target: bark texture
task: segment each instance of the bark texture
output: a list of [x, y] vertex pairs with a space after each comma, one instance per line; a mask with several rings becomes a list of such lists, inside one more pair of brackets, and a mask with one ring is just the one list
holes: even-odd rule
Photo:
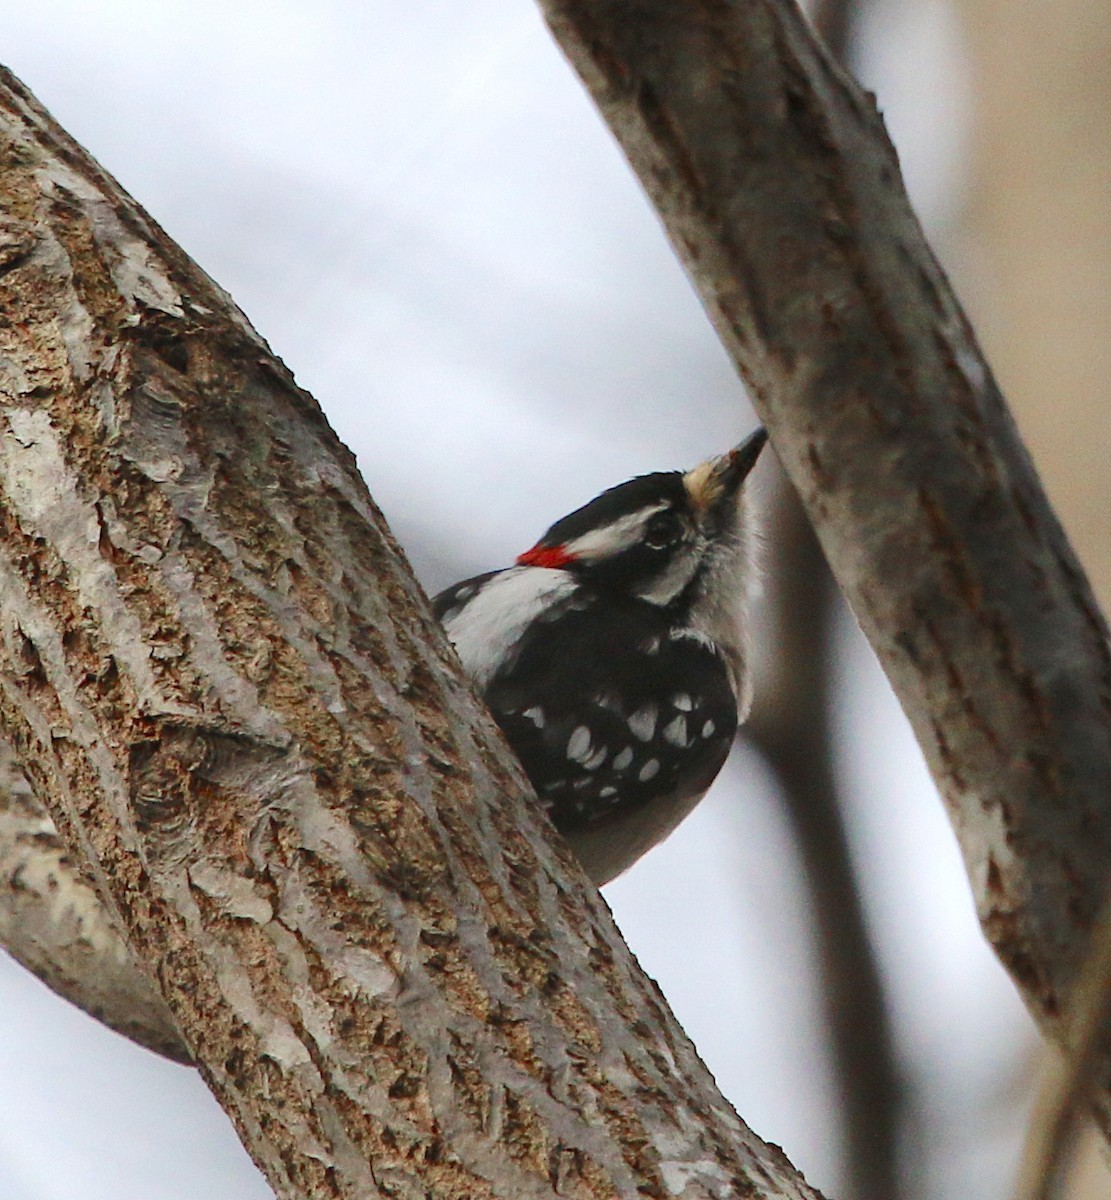
[[969, 326], [908, 207], [896, 158], [872, 99], [843, 74], [814, 39], [790, 0], [638, 0], [541, 0], [554, 32], [591, 91], [654, 202], [810, 513], [831, 565], [911, 720], [959, 835], [983, 927], [1035, 1012], [1053, 1031], [1106, 891], [1111, 841], [1111, 663], [1103, 619], [1039, 483]]
[[[838, 701], [834, 683], [835, 633], [842, 602], [811, 526], [792, 487], [777, 468], [768, 499], [765, 529], [763, 621], [755, 637], [756, 667], [753, 709], [740, 736], [754, 744], [776, 775], [805, 873], [825, 1021], [840, 1103], [838, 1114], [846, 1164], [843, 1200], [893, 1200], [916, 1189], [900, 1159], [900, 1144], [912, 1144], [914, 1115], [898, 1065], [882, 975], [854, 869], [835, 770], [830, 715]], [[857, 8], [856, 0], [824, 0], [810, 7], [812, 25], [838, 64], [848, 63]]]
[[0, 945], [56, 992], [131, 1039], [163, 1055], [184, 1062], [191, 1060], [160, 993], [140, 968], [88, 879], [82, 874], [7, 747], [0, 743]]
[[476, 702], [346, 450], [232, 303], [49, 119], [6, 73], [0, 85], [0, 708], [33, 788], [167, 1002], [177, 1029], [259, 1165], [281, 1197], [664, 1197], [815, 1197], [779, 1151], [755, 1138], [722, 1098], [652, 983], [639, 972], [603, 904], [549, 829], [488, 716]]

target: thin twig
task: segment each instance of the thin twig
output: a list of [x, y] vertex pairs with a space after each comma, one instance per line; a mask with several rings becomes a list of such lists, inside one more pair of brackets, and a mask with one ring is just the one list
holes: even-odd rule
[[1054, 1183], [1066, 1167], [1069, 1151], [1078, 1133], [1085, 1104], [1092, 1087], [1093, 1064], [1111, 1016], [1111, 905], [1093, 936], [1092, 948], [1070, 1000], [1065, 1040], [1066, 1053], [1047, 1058], [1043, 1079], [1028, 1128], [1015, 1193], [1015, 1200], [1050, 1200]]

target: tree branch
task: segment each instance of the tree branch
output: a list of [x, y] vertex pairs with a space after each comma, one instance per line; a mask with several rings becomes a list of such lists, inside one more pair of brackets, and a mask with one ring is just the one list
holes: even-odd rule
[[191, 1060], [160, 994], [139, 967], [91, 884], [80, 874], [47, 813], [37, 801], [7, 747], [0, 743], [0, 945], [56, 992], [107, 1025], [144, 1046], [179, 1062]]
[[769, 557], [764, 607], [770, 619], [760, 633], [754, 708], [742, 733], [766, 759], [779, 783], [804, 870], [816, 946], [826, 1028], [832, 1053], [845, 1144], [847, 1195], [864, 1200], [890, 1200], [900, 1194], [899, 1144], [906, 1109], [880, 971], [869, 935], [835, 779], [829, 715], [834, 624], [838, 612], [837, 593], [810, 524], [782, 472], [776, 472], [766, 532]]
[[857, 18], [860, 7], [858, 0], [816, 0], [811, 15], [813, 25], [833, 57], [840, 64], [846, 67], [849, 62], [849, 52], [854, 23]]
[[0, 716], [55, 824], [168, 1002], [175, 1025], [279, 1196], [608, 1197], [815, 1197], [778, 1151], [763, 1144], [736, 1117], [619, 937], [606, 908], [552, 832], [488, 716], [477, 703], [356, 471], [319, 412], [227, 298], [5, 73], [0, 91], [0, 208], [5, 218], [0, 297]]
[[906, 710], [957, 828], [984, 928], [1036, 1014], [1053, 1031], [1105, 895], [1111, 851], [1111, 667], [1105, 626], [965, 319], [906, 202], [897, 161], [872, 100], [834, 65], [790, 1], [642, 0], [633, 6], [613, 0], [541, 0], [554, 33], [591, 91], [655, 204], [811, 515], [828, 560]]

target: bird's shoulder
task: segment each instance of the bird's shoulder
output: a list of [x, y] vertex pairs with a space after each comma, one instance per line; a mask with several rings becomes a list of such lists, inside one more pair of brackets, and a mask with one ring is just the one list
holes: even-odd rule
[[459, 611], [491, 580], [496, 576], [504, 574], [504, 570], [493, 570], [461, 580], [437, 593], [431, 600], [433, 612], [437, 619], [443, 622]]

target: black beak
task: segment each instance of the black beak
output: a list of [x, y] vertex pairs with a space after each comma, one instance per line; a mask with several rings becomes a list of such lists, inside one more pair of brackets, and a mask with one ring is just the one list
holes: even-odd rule
[[725, 456], [720, 471], [722, 481], [728, 487], [735, 488], [741, 484], [754, 467], [767, 440], [766, 430], [759, 426], [752, 434]]

